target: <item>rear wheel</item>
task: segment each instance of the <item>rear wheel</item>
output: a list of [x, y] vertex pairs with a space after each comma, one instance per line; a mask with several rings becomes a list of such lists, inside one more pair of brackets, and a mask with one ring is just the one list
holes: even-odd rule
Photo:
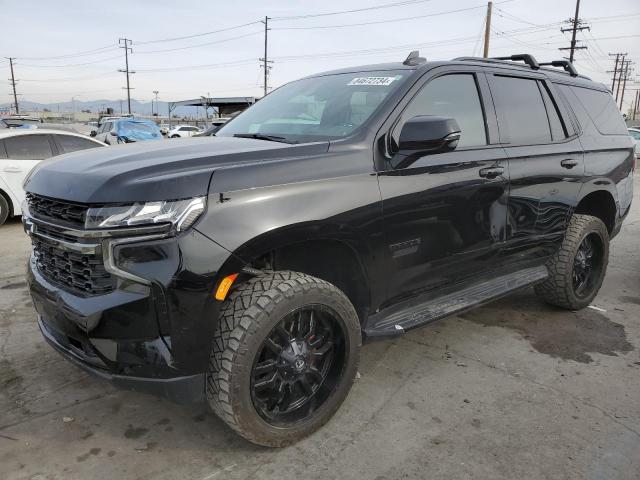
[[207, 380], [207, 396], [212, 409], [230, 426], [249, 441], [265, 446], [282, 447], [311, 434], [329, 420], [347, 396], [356, 374], [361, 340], [359, 321], [353, 306], [341, 291], [327, 282], [301, 273], [282, 271], [257, 276], [238, 286], [224, 303], [215, 335]]
[[9, 205], [5, 197], [1, 194], [0, 195], [0, 225], [4, 224], [8, 218], [10, 210]]
[[587, 215], [573, 215], [570, 222], [561, 247], [548, 265], [550, 277], [542, 283], [535, 286], [536, 294], [549, 303], [566, 309], [577, 310], [584, 308], [590, 304], [598, 293], [603, 281], [608, 263], [609, 249], [609, 238], [607, 229], [601, 220], [595, 217]]

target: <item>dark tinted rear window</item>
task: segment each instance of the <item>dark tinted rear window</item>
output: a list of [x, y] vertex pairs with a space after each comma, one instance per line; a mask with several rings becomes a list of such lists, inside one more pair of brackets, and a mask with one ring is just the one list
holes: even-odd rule
[[572, 86], [570, 88], [575, 94], [600, 133], [606, 135], [615, 135], [619, 134], [623, 135], [627, 134], [626, 126], [620, 112], [617, 107], [611, 95], [607, 92]]
[[93, 148], [101, 146], [99, 144], [87, 139], [70, 135], [56, 135], [56, 138], [64, 154], [80, 150]]
[[53, 154], [47, 135], [36, 135], [31, 134], [27, 135], [19, 136], [4, 139], [8, 159], [23, 160], [41, 160], [51, 157]]
[[492, 84], [492, 93], [495, 101], [499, 119], [501, 136], [506, 141], [515, 145], [522, 145], [546, 143], [551, 141], [551, 133], [549, 121], [541, 93], [536, 80], [531, 79], [501, 76], [495, 75]]

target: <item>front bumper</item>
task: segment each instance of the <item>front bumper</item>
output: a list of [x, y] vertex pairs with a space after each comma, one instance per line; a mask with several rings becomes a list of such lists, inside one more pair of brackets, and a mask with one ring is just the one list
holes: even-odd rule
[[151, 378], [130, 376], [112, 373], [107, 370], [95, 366], [92, 358], [68, 343], [68, 338], [56, 331], [51, 326], [44, 323], [42, 317], [38, 316], [38, 323], [45, 340], [66, 359], [86, 372], [101, 379], [108, 381], [118, 388], [161, 396], [177, 403], [185, 403], [198, 402], [204, 400], [205, 384], [205, 374], [199, 374], [187, 376], [167, 378]]
[[[92, 374], [110, 381], [120, 387], [159, 394], [177, 401], [189, 401], [201, 399], [204, 393], [204, 373], [207, 367], [219, 304], [213, 296], [218, 279], [229, 268], [237, 268], [229, 252], [192, 228], [179, 236], [149, 239], [135, 237], [118, 239], [105, 255], [105, 262], [110, 261], [116, 269], [116, 287], [108, 293], [97, 295], [83, 295], [73, 292], [44, 275], [39, 269], [33, 254], [29, 261], [27, 279], [41, 330], [47, 342], [70, 361]], [[28, 228], [30, 235], [38, 235], [37, 228]], [[38, 220], [26, 217], [25, 225]], [[65, 241], [69, 242], [68, 229]], [[51, 227], [46, 233], [51, 237]]]

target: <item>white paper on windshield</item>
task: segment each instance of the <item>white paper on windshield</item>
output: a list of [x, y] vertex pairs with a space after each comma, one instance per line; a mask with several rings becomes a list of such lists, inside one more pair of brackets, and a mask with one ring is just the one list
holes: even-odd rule
[[360, 85], [383, 86], [387, 86], [391, 84], [397, 77], [359, 77], [351, 80], [347, 85]]

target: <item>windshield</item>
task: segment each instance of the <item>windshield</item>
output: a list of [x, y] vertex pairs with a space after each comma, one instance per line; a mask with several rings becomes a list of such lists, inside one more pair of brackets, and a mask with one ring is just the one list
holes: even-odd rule
[[367, 121], [387, 96], [401, 84], [407, 72], [399, 71], [376, 71], [328, 75], [303, 79], [285, 85], [266, 96], [220, 129], [215, 136], [269, 136], [289, 142], [304, 142], [335, 139], [345, 137]]

